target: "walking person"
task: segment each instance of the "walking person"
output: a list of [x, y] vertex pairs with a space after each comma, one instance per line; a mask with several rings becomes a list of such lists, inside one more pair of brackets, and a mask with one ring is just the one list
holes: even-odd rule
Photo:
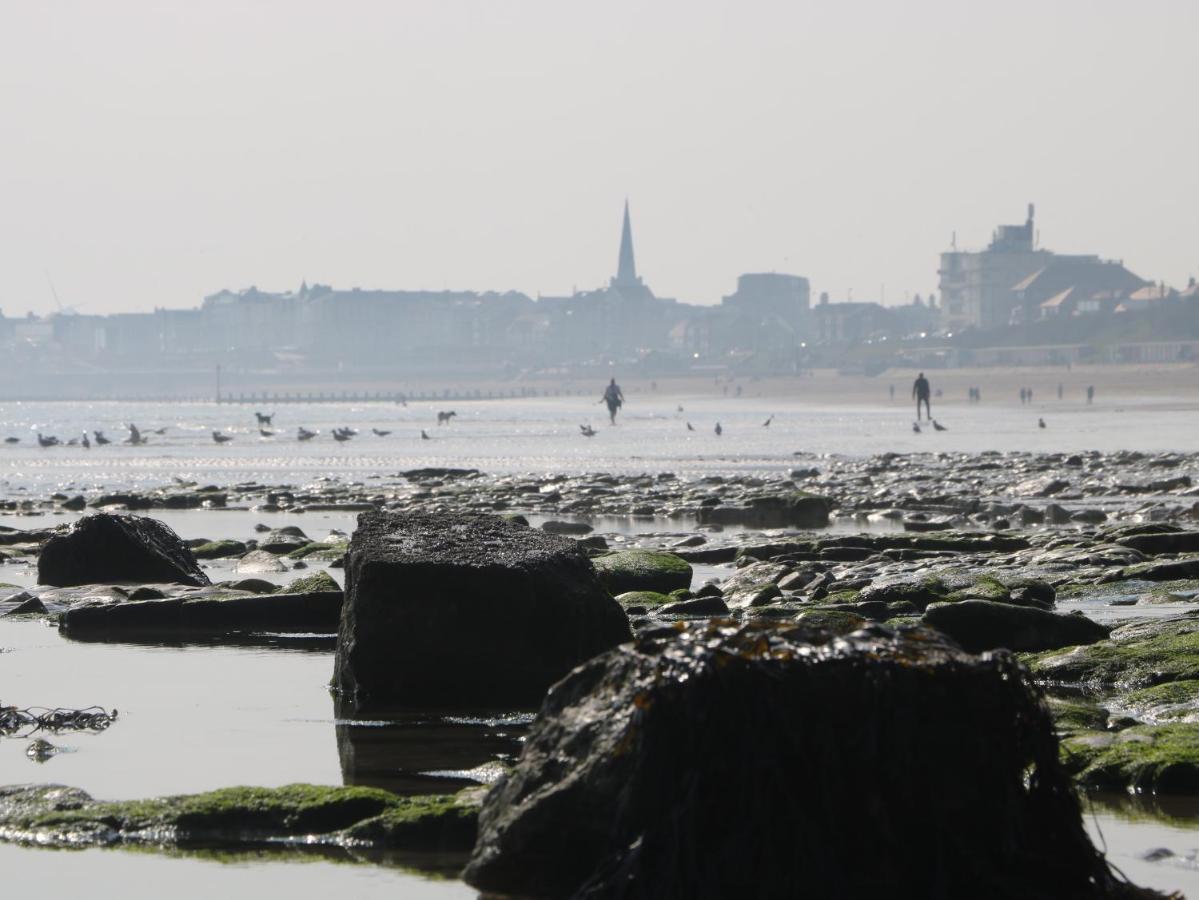
[[931, 390], [930, 385], [923, 372], [920, 372], [917, 378], [913, 384], [912, 395], [916, 400], [917, 422], [919, 422], [921, 415], [921, 404], [923, 404], [928, 419], [931, 421], [931, 410], [930, 406]]
[[608, 409], [610, 417], [610, 424], [614, 425], [617, 412], [623, 404], [624, 399], [621, 389], [617, 384], [614, 378], [612, 378], [604, 393], [602, 400], [606, 405]]

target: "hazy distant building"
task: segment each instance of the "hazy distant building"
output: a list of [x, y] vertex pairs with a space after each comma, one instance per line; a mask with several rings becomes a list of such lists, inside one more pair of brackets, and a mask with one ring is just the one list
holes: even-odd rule
[[777, 273], [751, 273], [738, 276], [736, 292], [722, 298], [722, 304], [730, 309], [750, 317], [761, 320], [773, 319], [787, 323], [796, 336], [806, 339], [810, 334], [810, 288], [808, 279], [800, 276]]
[[1129, 295], [1145, 286], [1146, 282], [1131, 272], [1118, 262], [1102, 260], [1097, 256], [1067, 256], [1051, 254], [1045, 264], [1012, 287], [1012, 310], [1009, 317], [1012, 322], [1027, 322], [1073, 314], [1078, 311], [1078, 304], [1097, 297], [1121, 297]]
[[941, 255], [939, 291], [941, 295], [941, 326], [945, 331], [958, 332], [968, 328], [987, 329], [1008, 325], [1016, 302], [1011, 288], [1047, 264], [1052, 254], [1035, 248], [1034, 206], [1029, 204], [1027, 221], [1021, 225], [1002, 225], [998, 227], [989, 246], [984, 251], [961, 251], [954, 249]]
[[673, 299], [657, 297], [637, 274], [629, 209], [626, 201], [623, 219], [617, 270], [606, 287], [591, 291], [575, 292], [568, 296], [542, 296], [538, 298], [537, 309], [547, 318], [547, 336], [554, 351], [579, 361], [592, 358], [635, 355], [644, 351], [664, 348], [669, 345], [671, 331], [688, 309]]

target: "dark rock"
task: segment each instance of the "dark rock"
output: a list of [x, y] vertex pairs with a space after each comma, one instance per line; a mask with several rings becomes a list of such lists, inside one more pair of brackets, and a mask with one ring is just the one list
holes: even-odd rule
[[282, 554], [306, 547], [311, 542], [301, 529], [295, 526], [287, 526], [270, 532], [261, 539], [258, 544], [258, 549], [275, 554]]
[[213, 559], [239, 557], [247, 552], [247, 545], [241, 541], [227, 540], [206, 541], [192, 547], [192, 551], [197, 559]]
[[797, 491], [771, 496], [751, 498], [746, 505], [724, 505], [709, 507], [701, 507], [698, 511], [698, 523], [703, 524], [738, 524], [762, 528], [777, 527], [816, 528], [827, 526], [832, 505], [827, 497]]
[[922, 628], [896, 632], [876, 626], [827, 643], [828, 634], [781, 623], [753, 622], [739, 628], [713, 622], [648, 632], [632, 646], [587, 662], [552, 689], [535, 721], [517, 764], [489, 792], [479, 819], [479, 839], [463, 877], [486, 894], [544, 897], [703, 898], [748, 897], [873, 897], [883, 895], [940, 899], [981, 896], [1046, 898], [1135, 896], [1088, 840], [1073, 787], [1059, 760], [1052, 720], [1026, 673], [1009, 653], [976, 658]]
[[1060, 614], [1036, 608], [982, 600], [965, 600], [955, 603], [935, 603], [927, 608], [922, 619], [925, 623], [950, 636], [971, 653], [1000, 648], [1016, 651], [1041, 651], [1094, 643], [1108, 637], [1110, 629], [1078, 613]]
[[248, 630], [331, 633], [338, 627], [343, 599], [341, 590], [299, 593], [278, 593], [230, 597], [170, 598], [112, 603], [82, 604], [70, 607], [62, 614], [61, 627], [71, 637], [98, 637], [114, 638], [126, 635], [147, 636], [157, 634], [173, 638], [199, 637]]
[[602, 586], [592, 564], [573, 540], [514, 525], [496, 517], [478, 514], [396, 513], [363, 513], [351, 541], [347, 564], [347, 601], [340, 621], [335, 684], [344, 695], [361, 700], [392, 700], [418, 704], [535, 704], [549, 685], [587, 658], [632, 638], [627, 616]]
[[730, 611], [723, 599], [717, 596], [703, 596], [664, 605], [658, 608], [657, 612], [662, 615], [707, 616], [727, 615]]
[[108, 582], [177, 583], [198, 586], [209, 585], [209, 579], [200, 569], [192, 552], [168, 526], [154, 519], [126, 515], [96, 514], [79, 519], [65, 534], [54, 536], [43, 546], [38, 562], [38, 583], [59, 587]]
[[541, 525], [541, 529], [546, 532], [551, 534], [568, 535], [584, 535], [588, 534], [593, 530], [592, 526], [585, 523], [550, 520], [545, 522]]
[[9, 602], [14, 600], [18, 601], [16, 606], [4, 613], [5, 616], [41, 615], [47, 614], [47, 609], [43, 603], [38, 597], [23, 592], [8, 598]]
[[81, 495], [77, 495], [61, 502], [61, 508], [70, 511], [80, 511], [86, 508], [86, 503], [85, 498]]
[[1147, 554], [1155, 555], [1167, 553], [1190, 553], [1199, 552], [1199, 531], [1153, 533], [1129, 535], [1115, 538], [1115, 543], [1132, 548]]

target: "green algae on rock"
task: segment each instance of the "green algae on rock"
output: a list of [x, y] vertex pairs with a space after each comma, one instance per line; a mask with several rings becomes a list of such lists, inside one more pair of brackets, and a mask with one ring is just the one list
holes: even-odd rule
[[663, 606], [676, 602], [674, 598], [668, 594], [652, 591], [629, 591], [615, 596], [616, 601], [626, 608], [633, 607], [654, 607]]
[[1162, 619], [1144, 620], [1115, 629], [1108, 640], [1063, 651], [1050, 651], [1028, 656], [1024, 660], [1039, 681], [1125, 689], [1143, 688], [1174, 681], [1199, 680], [1199, 616], [1193, 614]]
[[341, 591], [341, 587], [327, 572], [322, 570], [296, 580], [292, 582], [282, 589], [279, 593], [298, 594], [332, 591]]
[[665, 594], [677, 589], [690, 587], [693, 569], [689, 563], [672, 553], [640, 549], [618, 551], [594, 557], [592, 562], [603, 584], [615, 595], [622, 594], [632, 591], [651, 591]]
[[867, 625], [867, 619], [853, 612], [841, 610], [821, 609], [813, 609], [799, 614], [795, 620], [798, 625], [806, 627], [819, 629], [838, 635], [849, 634]]
[[227, 539], [207, 541], [192, 547], [192, 553], [198, 559], [206, 560], [226, 558], [239, 557], [247, 552], [247, 545], [240, 541]]
[[97, 801], [80, 789], [56, 785], [20, 785], [0, 788], [0, 840], [63, 847], [134, 845], [184, 846], [197, 845], [232, 847], [273, 843], [358, 846], [397, 849], [469, 850], [475, 840], [478, 794], [401, 797], [376, 788], [295, 784], [277, 788], [233, 787], [200, 794], [115, 802]]
[[1061, 744], [1063, 764], [1084, 787], [1110, 790], [1121, 789], [1176, 794], [1199, 794], [1199, 724], [1168, 724], [1135, 726], [1118, 732], [1083, 732], [1064, 737]]

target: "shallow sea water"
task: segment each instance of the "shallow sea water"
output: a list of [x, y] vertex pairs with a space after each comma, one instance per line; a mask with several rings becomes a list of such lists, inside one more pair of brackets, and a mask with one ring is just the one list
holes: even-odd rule
[[[0, 496], [41, 498], [53, 490], [147, 488], [183, 479], [223, 485], [241, 481], [303, 485], [325, 475], [360, 481], [420, 466], [463, 466], [491, 472], [672, 472], [687, 474], [784, 471], [827, 454], [932, 451], [1188, 450], [1199, 436], [1194, 416], [1146, 408], [1082, 407], [1048, 402], [1030, 408], [953, 406], [937, 412], [950, 431], [913, 434], [907, 403], [845, 410], [757, 398], [681, 399], [643, 395], [631, 397], [617, 428], [608, 427], [600, 407], [580, 399], [454, 403], [459, 415], [449, 427], [435, 425], [436, 403], [287, 405], [276, 410], [276, 437], [258, 437], [250, 407], [206, 404], [0, 404], [0, 436], [20, 435], [20, 445], [0, 444]], [[466, 716], [394, 715], [355, 724], [339, 717], [328, 688], [333, 654], [302, 640], [265, 637], [261, 646], [172, 646], [73, 642], [38, 622], [0, 622], [0, 702], [29, 706], [117, 706], [121, 718], [105, 733], [49, 736], [64, 752], [39, 765], [24, 756], [28, 739], [0, 738], [0, 784], [53, 781], [81, 787], [100, 798], [119, 799], [204, 790], [234, 784], [373, 783], [401, 790], [449, 790], [487, 776], [487, 763], [516, 754], [525, 722], [486, 711]], [[461, 882], [431, 879], [395, 866], [354, 866], [327, 860], [248, 856], [226, 861], [117, 851], [44, 851], [0, 845], [0, 863], [16, 874], [13, 889], [56, 893], [116, 884], [129, 897], [289, 894], [428, 897], [474, 896]], [[1113, 859], [1135, 882], [1199, 896], [1199, 871], [1186, 857], [1199, 845], [1199, 810], [1164, 816], [1131, 811], [1118, 800], [1097, 803], [1087, 825], [1105, 840]], [[207, 510], [154, 512], [185, 538], [251, 538], [254, 523], [298, 525], [316, 540], [332, 529], [352, 531], [357, 515]], [[65, 437], [99, 427], [119, 442], [126, 421], [168, 431], [144, 446], [37, 448], [36, 431]], [[685, 522], [616, 520], [595, 522], [598, 531], [625, 535], [686, 530]], [[1085, 612], [1099, 619], [1175, 613], [1172, 606], [1094, 607]], [[21, 528], [50, 525], [72, 517], [0, 516], [0, 524]], [[4, 566], [0, 581], [31, 585], [37, 574], [30, 566]], [[342, 445], [327, 432], [342, 425], [359, 428], [360, 436]], [[294, 441], [297, 424], [323, 432], [310, 443]], [[232, 577], [232, 564], [215, 562], [209, 571], [214, 580]], [[233, 443], [217, 447], [209, 436], [214, 427], [234, 435]], [[1140, 857], [1163, 845], [1175, 855], [1153, 863]], [[724, 570], [697, 566], [697, 583]], [[594, 424], [596, 438], [581, 437], [578, 424]], [[283, 584], [309, 570], [271, 577]], [[371, 427], [393, 430], [389, 437], [374, 437]]]

